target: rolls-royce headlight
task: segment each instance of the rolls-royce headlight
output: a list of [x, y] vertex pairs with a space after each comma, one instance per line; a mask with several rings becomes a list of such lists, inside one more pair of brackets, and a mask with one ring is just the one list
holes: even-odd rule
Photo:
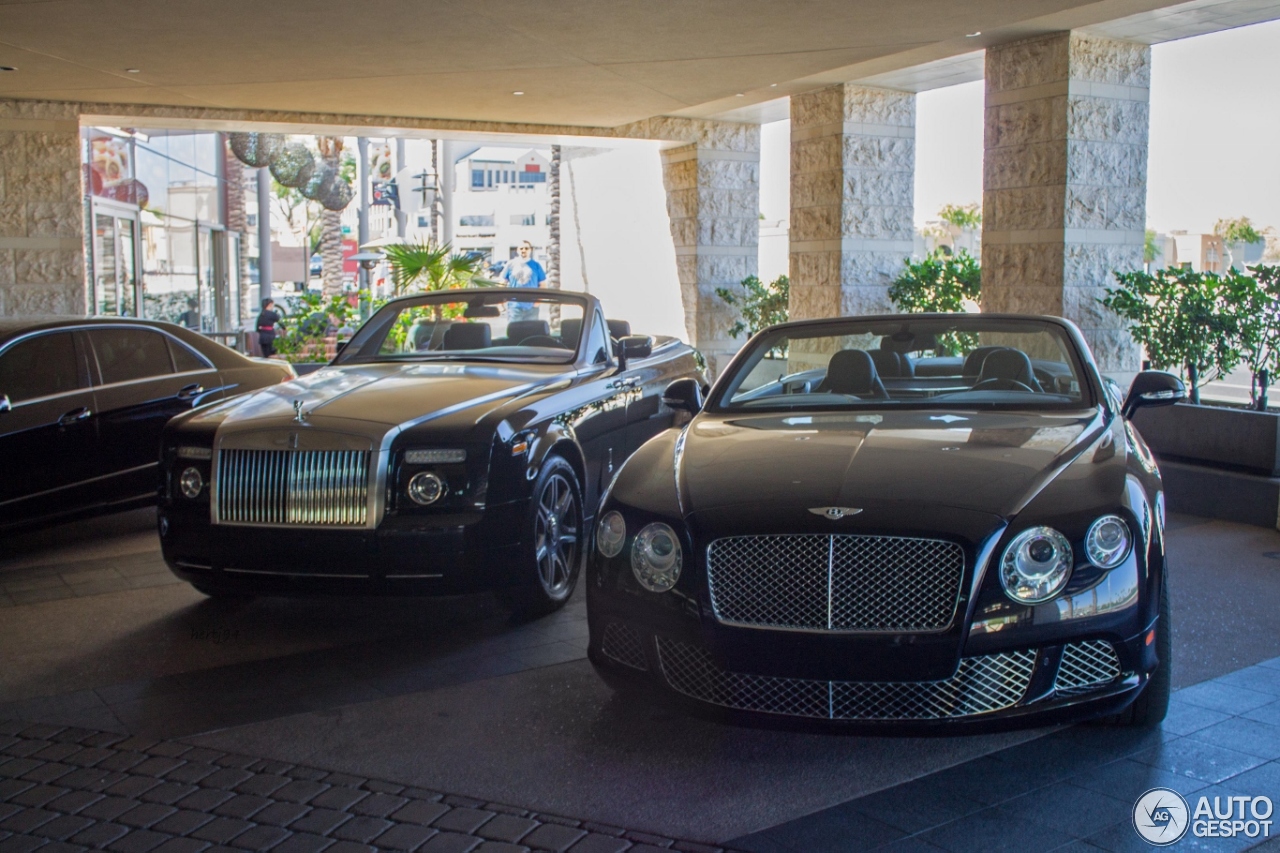
[[1132, 538], [1129, 527], [1123, 518], [1117, 515], [1106, 515], [1095, 520], [1088, 530], [1085, 540], [1085, 549], [1088, 559], [1096, 566], [1103, 569], [1113, 569], [1120, 565], [1128, 556], [1132, 543]]
[[445, 483], [439, 476], [432, 472], [420, 472], [411, 478], [407, 486], [407, 493], [411, 500], [422, 506], [428, 506], [438, 501], [445, 491]]
[[1015, 601], [1029, 604], [1042, 603], [1052, 598], [1064, 588], [1070, 576], [1074, 561], [1072, 547], [1065, 536], [1053, 528], [1041, 526], [1022, 531], [1005, 549], [1000, 562], [1000, 581], [1007, 595]]
[[597, 548], [604, 557], [611, 558], [618, 556], [623, 549], [626, 536], [626, 528], [625, 521], [620, 513], [616, 511], [612, 511], [605, 514], [601, 519], [597, 528]]
[[664, 592], [670, 590], [679, 578], [682, 565], [682, 549], [677, 535], [671, 527], [661, 522], [654, 522], [643, 527], [635, 538], [631, 551], [631, 562], [633, 573], [639, 583], [646, 589], [653, 592]]
[[181, 472], [179, 479], [179, 488], [184, 497], [191, 499], [197, 498], [202, 492], [204, 485], [203, 477], [199, 469], [193, 467], [189, 467]]

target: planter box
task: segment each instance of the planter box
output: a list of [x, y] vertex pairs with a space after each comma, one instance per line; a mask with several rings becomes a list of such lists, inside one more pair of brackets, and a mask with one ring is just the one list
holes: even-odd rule
[[1138, 410], [1133, 422], [1159, 460], [1169, 510], [1276, 529], [1280, 503], [1280, 414], [1202, 405], [1179, 404], [1172, 406]]
[[1142, 409], [1135, 414], [1134, 423], [1157, 456], [1275, 477], [1280, 476], [1280, 413], [1262, 412], [1203, 405], [1178, 404], [1173, 406]]

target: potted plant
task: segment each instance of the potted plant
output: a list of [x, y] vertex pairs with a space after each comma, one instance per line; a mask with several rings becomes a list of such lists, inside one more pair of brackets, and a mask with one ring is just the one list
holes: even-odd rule
[[[788, 321], [789, 315], [789, 276], [781, 275], [766, 285], [756, 276], [749, 276], [741, 281], [742, 295], [733, 293], [727, 288], [716, 288], [716, 294], [739, 313], [739, 318], [729, 329], [729, 335], [735, 339], [744, 334], [749, 338], [768, 326]], [[748, 389], [773, 380], [787, 373], [787, 352], [783, 349], [776, 349], [766, 355], [742, 386]]]

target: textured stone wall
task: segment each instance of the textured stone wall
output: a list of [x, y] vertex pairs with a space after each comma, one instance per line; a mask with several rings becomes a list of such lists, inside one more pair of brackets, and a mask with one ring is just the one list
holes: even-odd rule
[[1119, 319], [1096, 301], [1114, 281], [1112, 271], [1141, 268], [1145, 215], [1150, 49], [1143, 45], [1069, 33], [1060, 33], [989, 48], [986, 55], [986, 84], [983, 237], [983, 310], [1041, 313], [1065, 316], [1080, 326], [1103, 370], [1125, 372], [1139, 369], [1139, 351]]
[[893, 310], [886, 291], [913, 247], [915, 96], [907, 92], [843, 84], [791, 98], [791, 130], [790, 311], [793, 319], [888, 312]]
[[85, 284], [85, 247], [79, 130], [76, 112], [70, 105], [0, 101], [0, 317], [40, 314], [82, 314], [87, 311], [88, 299]]
[[759, 126], [732, 123], [665, 119], [660, 132], [668, 139], [684, 124], [690, 144], [662, 151], [663, 176], [689, 340], [702, 351], [713, 371], [718, 372], [745, 340], [730, 337], [728, 329], [737, 320], [737, 313], [714, 292], [721, 287], [740, 293], [742, 279], [758, 274], [759, 167]]

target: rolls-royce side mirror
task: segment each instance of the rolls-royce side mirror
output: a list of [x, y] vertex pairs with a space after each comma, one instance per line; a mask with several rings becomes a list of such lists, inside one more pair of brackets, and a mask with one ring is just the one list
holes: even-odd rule
[[683, 378], [674, 381], [663, 391], [662, 402], [671, 409], [695, 414], [700, 411], [703, 405], [703, 394], [702, 389], [697, 380], [690, 378]]
[[1122, 413], [1125, 418], [1131, 418], [1139, 408], [1173, 405], [1187, 398], [1184, 383], [1177, 377], [1163, 371], [1143, 371], [1135, 377], [1123, 405]]
[[0, 395], [0, 414], [6, 413], [12, 411], [12, 405], [10, 399], [7, 395]]

